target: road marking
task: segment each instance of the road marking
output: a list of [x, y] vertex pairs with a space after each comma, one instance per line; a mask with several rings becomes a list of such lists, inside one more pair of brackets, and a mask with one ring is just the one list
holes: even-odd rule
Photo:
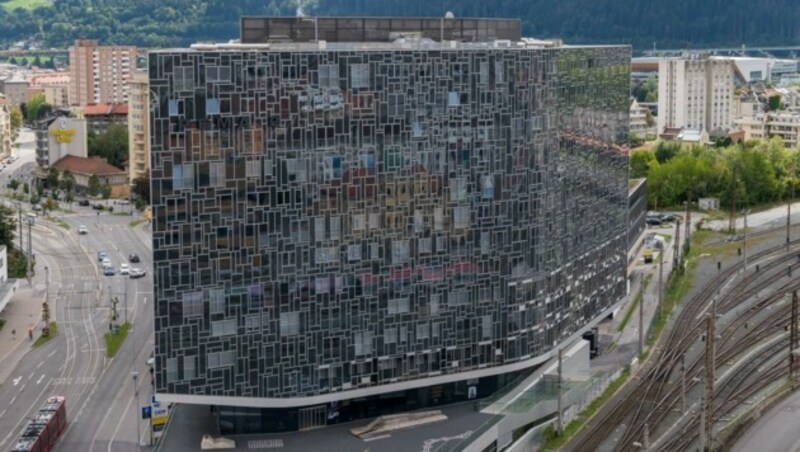
[[14, 379], [13, 378], [13, 382], [14, 386], [17, 386], [21, 380], [22, 378], [23, 377], [18, 377]]
[[389, 434], [386, 434], [382, 435], [369, 438], [362, 440], [365, 442], [369, 442], [384, 439], [390, 438], [392, 436]]
[[11, 400], [9, 404], [9, 405], [13, 405], [16, 400], [17, 396], [14, 396]]
[[34, 376], [35, 372], [32, 372], [28, 378], [29, 381], [33, 376]]
[[146, 304], [147, 302], [147, 297], [143, 297], [143, 303]]
[[56, 352], [56, 350], [52, 350], [54, 351], [50, 351], [52, 352], [48, 354], [47, 357], [48, 358], [52, 357]]
[[37, 381], [36, 384], [39, 385], [44, 378], [45, 376], [43, 373]]
[[24, 391], [24, 389], [26, 385], [27, 384], [23, 384], [20, 388], [19, 390], [20, 392]]
[[7, 410], [4, 409], [1, 413], [0, 411], [0, 418], [2, 418], [4, 414], [5, 414]]
[[42, 361], [37, 365], [37, 369], [39, 369], [44, 363], [44, 361]]
[[126, 415], [121, 415], [117, 425], [109, 441], [107, 451], [110, 452], [112, 451], [112, 445], [121, 426], [123, 420], [128, 416], [126, 416], [130, 409], [131, 405], [135, 400], [135, 398], [131, 397], [123, 412]]

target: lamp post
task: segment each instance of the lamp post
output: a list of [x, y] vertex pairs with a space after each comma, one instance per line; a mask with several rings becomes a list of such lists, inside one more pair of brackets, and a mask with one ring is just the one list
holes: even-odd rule
[[140, 442], [141, 434], [140, 435], [141, 426], [138, 417], [139, 408], [140, 404], [139, 393], [137, 384], [138, 382], [138, 375], [139, 375], [137, 371], [132, 371], [131, 376], [133, 381], [134, 395], [136, 399], [136, 406], [134, 410], [134, 420], [136, 424], [136, 429], [137, 435], [136, 440], [137, 448], [141, 449], [141, 440]]

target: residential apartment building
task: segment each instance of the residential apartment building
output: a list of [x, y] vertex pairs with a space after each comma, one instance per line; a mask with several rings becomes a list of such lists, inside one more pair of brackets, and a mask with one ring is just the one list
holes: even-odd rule
[[82, 112], [84, 118], [86, 119], [88, 130], [98, 135], [105, 133], [110, 125], [117, 124], [128, 128], [128, 103], [119, 103], [117, 104], [90, 104], [83, 107]]
[[69, 99], [73, 105], [82, 106], [94, 103], [127, 103], [127, 95], [128, 83], [136, 65], [136, 46], [99, 46], [96, 40], [75, 40], [74, 45], [69, 48], [70, 66], [70, 82]]
[[4, 159], [10, 156], [12, 150], [13, 140], [11, 126], [9, 105], [0, 104], [0, 159]]
[[736, 121], [737, 125], [744, 133], [744, 140], [769, 138], [776, 136], [781, 137], [786, 146], [794, 148], [800, 146], [800, 111], [794, 110], [785, 110], [787, 111], [765, 112], [759, 112], [749, 115], [743, 116]]
[[27, 101], [28, 93], [28, 82], [23, 78], [15, 75], [10, 78], [4, 80], [0, 80], [0, 88], [5, 96], [7, 103], [18, 106]]
[[32, 74], [28, 76], [28, 81], [31, 89], [36, 89], [45, 95], [46, 102], [56, 108], [66, 108], [70, 106], [69, 97], [70, 77], [69, 73], [46, 72], [48, 73], [42, 73]]
[[86, 120], [82, 118], [75, 118], [56, 114], [39, 120], [35, 125], [36, 145], [36, 162], [40, 169], [46, 169], [52, 164], [69, 155], [86, 158], [88, 157]]
[[135, 74], [129, 83], [128, 114], [129, 149], [129, 179], [131, 183], [138, 178], [149, 177], [150, 161], [150, 103], [149, 86], [147, 74]]
[[644, 139], [648, 134], [656, 132], [651, 126], [648, 126], [648, 122], [649, 112], [648, 108], [641, 106], [635, 99], [631, 102], [630, 109], [630, 133]]
[[668, 128], [688, 128], [705, 130], [710, 134], [729, 131], [733, 126], [734, 96], [734, 64], [729, 60], [716, 59], [703, 56], [695, 56], [687, 59], [660, 59], [659, 64], [658, 107], [658, 128], [659, 134]]
[[151, 157], [156, 399], [168, 402], [217, 405], [222, 434], [301, 429], [486, 396], [556, 354], [559, 345], [578, 338], [620, 304], [626, 293], [630, 47], [576, 47], [522, 38], [520, 21], [499, 19], [283, 18], [244, 18], [241, 44], [199, 45], [189, 49], [150, 52], [149, 81], [153, 98]]

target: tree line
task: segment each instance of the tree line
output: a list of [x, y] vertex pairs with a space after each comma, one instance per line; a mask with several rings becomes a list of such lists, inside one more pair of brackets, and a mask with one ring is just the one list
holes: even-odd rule
[[234, 39], [238, 37], [239, 18], [243, 15], [294, 15], [300, 4], [307, 14], [332, 15], [417, 16], [443, 16], [446, 11], [452, 11], [456, 17], [501, 17], [521, 19], [526, 35], [544, 38], [559, 37], [571, 43], [601, 44], [606, 43], [632, 44], [635, 49], [727, 46], [780, 45], [796, 42], [800, 34], [800, 9], [793, 0], [764, 0], [755, 8], [743, 0], [698, 2], [691, 0], [675, 0], [668, 2], [648, 0], [575, 0], [563, 1], [541, 0], [498, 0], [492, 1], [462, 0], [262, 0], [59, 0], [32, 10], [18, 7], [10, 12], [0, 6], [0, 41], [10, 43], [35, 36], [49, 47], [65, 48], [77, 38], [97, 39], [106, 44], [130, 44], [147, 47], [185, 46], [197, 41]]
[[797, 172], [800, 168], [800, 150], [786, 148], [779, 136], [766, 140], [755, 140], [719, 147], [694, 146], [688, 147], [675, 142], [659, 142], [653, 149], [633, 151], [630, 156], [630, 174], [632, 178], [646, 177], [648, 185], [648, 205], [653, 208], [680, 206], [690, 197], [693, 201], [705, 197], [719, 198], [722, 208], [730, 208], [734, 203], [738, 207], [752, 206], [788, 199], [794, 191], [799, 193]]

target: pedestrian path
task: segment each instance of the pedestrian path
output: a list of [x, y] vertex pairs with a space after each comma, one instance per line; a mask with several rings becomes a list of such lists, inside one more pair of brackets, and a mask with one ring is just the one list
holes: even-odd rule
[[18, 289], [7, 306], [0, 314], [0, 318], [6, 321], [0, 332], [0, 377], [0, 385], [3, 385], [10, 374], [26, 354], [31, 350], [34, 339], [39, 337], [42, 325], [41, 318], [41, 310], [44, 299], [45, 286], [44, 275], [34, 275], [30, 285], [27, 280], [20, 280]]

